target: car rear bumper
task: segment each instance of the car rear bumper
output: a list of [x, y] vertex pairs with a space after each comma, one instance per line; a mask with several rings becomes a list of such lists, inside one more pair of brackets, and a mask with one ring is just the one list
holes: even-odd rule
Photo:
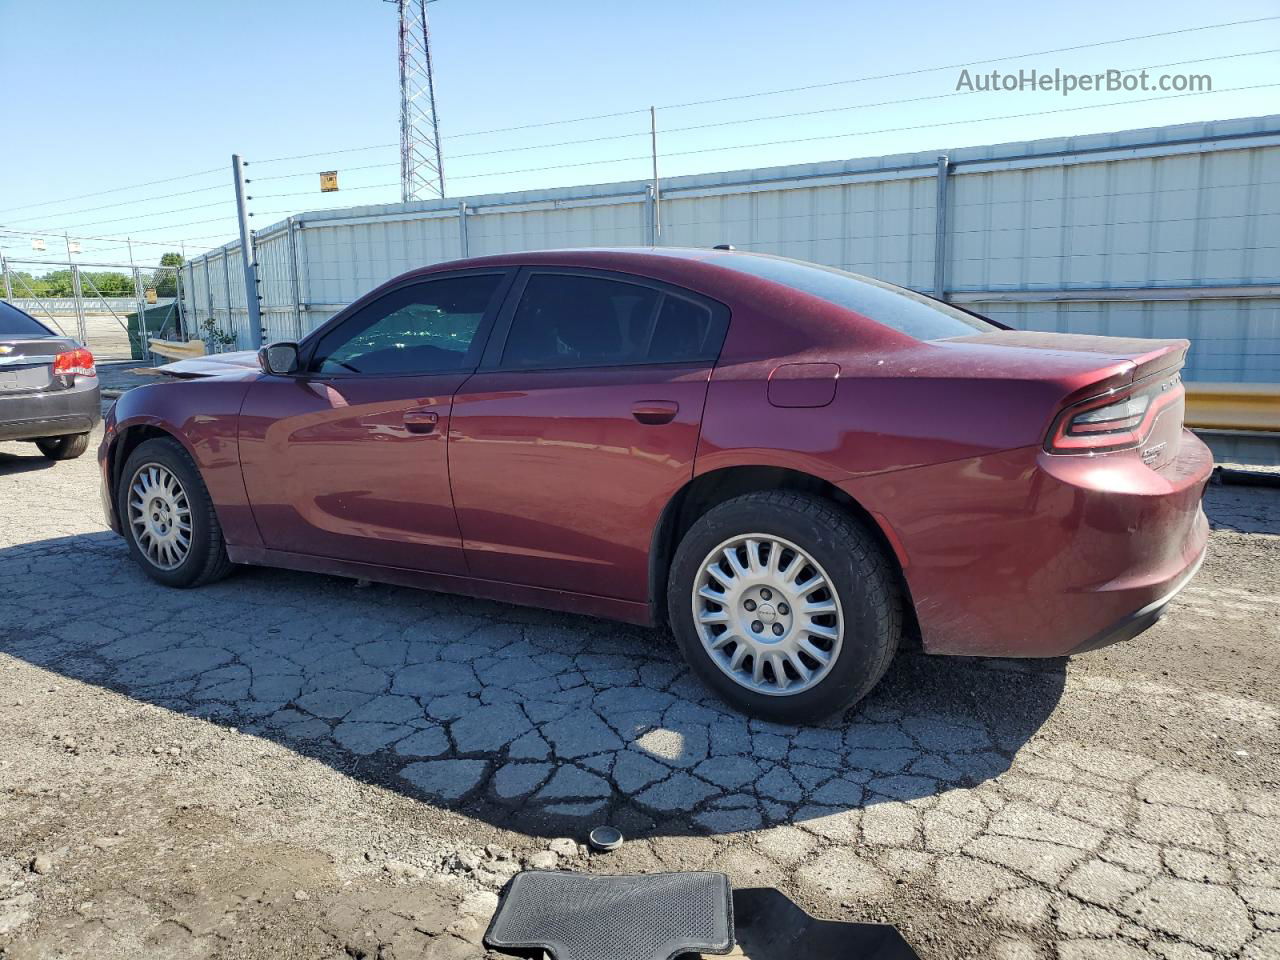
[[0, 395], [0, 441], [15, 440], [31, 440], [45, 437], [84, 433], [93, 429], [101, 419], [101, 402], [99, 385], [95, 377], [87, 386], [77, 385], [69, 389], [11, 396]]
[[1202, 551], [1192, 567], [1184, 573], [1167, 593], [1128, 615], [1068, 652], [1073, 656], [1132, 639], [1154, 625], [1163, 615], [1169, 604], [1198, 571], [1207, 551]]
[[1207, 446], [1184, 430], [1175, 459], [1156, 471], [1145, 465], [1137, 453], [1102, 456], [1054, 456], [1029, 448], [841, 484], [878, 518], [898, 552], [927, 653], [1017, 657], [1053, 657], [1082, 652], [1135, 636], [1157, 620], [1169, 601], [1192, 578], [1205, 553], [1209, 527], [1200, 503], [1214, 464]]

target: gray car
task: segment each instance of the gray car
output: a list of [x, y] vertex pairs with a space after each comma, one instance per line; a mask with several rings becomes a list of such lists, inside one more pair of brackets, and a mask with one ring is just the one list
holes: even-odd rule
[[80, 457], [88, 447], [89, 433], [101, 419], [100, 389], [92, 354], [73, 339], [54, 333], [34, 318], [10, 304], [0, 300], [0, 441], [33, 440], [43, 455], [56, 461]]

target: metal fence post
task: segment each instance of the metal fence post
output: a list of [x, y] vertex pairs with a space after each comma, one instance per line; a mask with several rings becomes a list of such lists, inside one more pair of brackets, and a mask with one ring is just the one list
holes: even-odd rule
[[948, 260], [949, 256], [948, 231], [949, 182], [951, 167], [948, 155], [940, 155], [937, 160], [936, 187], [936, 211], [933, 292], [936, 298], [945, 299], [948, 280]]
[[232, 155], [232, 164], [241, 246], [241, 255], [244, 273], [245, 293], [249, 327], [250, 345], [254, 350], [262, 346], [263, 332], [260, 312], [257, 276], [257, 265], [252, 236], [248, 224], [248, 217], [242, 159], [237, 153]]
[[230, 265], [228, 253], [224, 246], [223, 253], [223, 264], [225, 292], [225, 300], [228, 317], [227, 334], [235, 336], [235, 329], [231, 294], [230, 273]]
[[661, 211], [660, 207], [661, 199], [660, 184], [658, 172], [658, 159], [656, 139], [656, 107], [650, 107], [651, 130], [652, 178], [653, 208], [653, 245], [657, 245], [661, 238]]
[[302, 312], [299, 294], [300, 290], [297, 263], [297, 256], [295, 230], [298, 226], [291, 215], [287, 220], [287, 249], [289, 261], [289, 277], [294, 320], [294, 339], [301, 339], [303, 335], [302, 324]]
[[468, 208], [466, 202], [460, 200], [458, 206], [460, 255], [463, 259], [469, 257], [468, 212]]
[[[211, 281], [211, 272], [210, 263], [211, 257], [206, 253], [203, 257], [204, 270], [206, 283], [206, 290], [207, 310], [208, 318], [216, 323], [214, 300]], [[203, 330], [203, 324], [197, 317], [198, 323], [198, 328]]]
[[654, 184], [646, 185], [644, 207], [646, 240], [649, 246], [657, 246], [656, 217], [656, 202]]
[[180, 266], [175, 269], [176, 320], [177, 320], [175, 333], [180, 333], [185, 340], [186, 331], [186, 321], [184, 299], [184, 290], [182, 280], [182, 273], [185, 266]]
[[72, 282], [72, 290], [75, 303], [77, 322], [77, 338], [83, 344], [87, 344], [87, 331], [79, 267], [74, 262], [71, 266]]
[[132, 269], [135, 296], [138, 312], [138, 326], [139, 348], [144, 357], [150, 358], [150, 350], [148, 340], [146, 336], [146, 307], [145, 296], [142, 284], [140, 270], [135, 265]]

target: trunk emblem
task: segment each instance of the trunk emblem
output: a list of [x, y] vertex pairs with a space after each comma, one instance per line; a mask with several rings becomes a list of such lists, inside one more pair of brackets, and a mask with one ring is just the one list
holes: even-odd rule
[[1141, 458], [1145, 464], [1157, 459], [1160, 454], [1167, 446], [1167, 442], [1163, 442], [1151, 447], [1146, 448], [1141, 451]]

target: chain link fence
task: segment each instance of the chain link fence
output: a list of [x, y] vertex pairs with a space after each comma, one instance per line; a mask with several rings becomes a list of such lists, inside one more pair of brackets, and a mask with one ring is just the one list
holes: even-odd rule
[[2, 258], [3, 299], [40, 320], [58, 333], [75, 338], [101, 359], [144, 359], [149, 355], [148, 338], [185, 339], [187, 328], [179, 266], [143, 268], [132, 265], [66, 262]]

